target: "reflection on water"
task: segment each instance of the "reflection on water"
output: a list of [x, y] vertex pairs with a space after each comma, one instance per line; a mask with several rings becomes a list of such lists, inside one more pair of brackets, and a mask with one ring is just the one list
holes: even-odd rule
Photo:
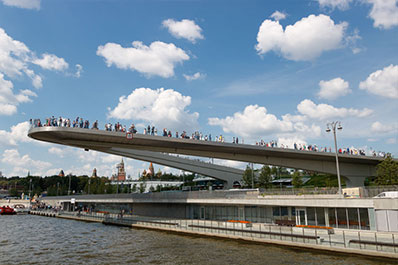
[[16, 216], [0, 216], [0, 264], [125, 264], [129, 263], [144, 264], [271, 264], [312, 264], [317, 265], [328, 264], [388, 264], [393, 262], [336, 253], [323, 253], [262, 244], [255, 244], [239, 241], [180, 235], [156, 231], [124, 228], [93, 223], [89, 223], [30, 215], [18, 215]]

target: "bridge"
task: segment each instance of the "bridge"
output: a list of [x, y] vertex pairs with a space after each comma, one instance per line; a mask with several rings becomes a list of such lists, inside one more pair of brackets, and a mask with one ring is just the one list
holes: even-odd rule
[[[335, 153], [306, 151], [242, 144], [216, 142], [148, 135], [136, 134], [130, 139], [122, 132], [108, 131], [63, 127], [39, 127], [30, 129], [28, 136], [37, 140], [103, 152], [111, 154], [126, 156], [133, 158], [168, 165], [172, 163], [175, 167], [179, 163], [187, 165], [196, 163], [197, 168], [189, 171], [197, 172], [198, 168], [206, 166], [210, 169], [214, 169], [212, 164], [166, 155], [163, 153], [215, 158], [238, 161], [300, 169], [329, 174], [336, 174]], [[376, 165], [384, 159], [379, 157], [357, 156], [346, 154], [339, 154], [340, 175], [346, 180], [347, 186], [362, 186], [366, 177], [376, 176]], [[186, 170], [184, 165], [180, 165], [178, 168]], [[222, 180], [222, 174], [215, 177]], [[156, 162], [152, 159], [158, 157], [160, 159]], [[220, 173], [223, 169], [218, 171], [214, 175]]]

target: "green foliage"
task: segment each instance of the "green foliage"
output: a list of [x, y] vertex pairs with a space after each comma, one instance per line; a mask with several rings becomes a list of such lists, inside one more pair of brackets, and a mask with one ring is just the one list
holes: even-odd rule
[[146, 185], [144, 183], [140, 183], [139, 190], [140, 193], [144, 193], [146, 189]]
[[388, 155], [387, 155], [385, 159], [377, 165], [377, 172], [375, 182], [379, 185], [393, 185], [398, 184], [398, 162], [393, 160], [390, 154]]
[[245, 187], [250, 188], [252, 187], [252, 177], [253, 179], [254, 185], [256, 182], [256, 177], [254, 173], [250, 167], [248, 166], [247, 166], [243, 174], [242, 179], [243, 182]]
[[299, 171], [295, 171], [293, 174], [292, 179], [292, 183], [295, 188], [298, 188], [303, 186], [303, 182], [302, 177]]
[[258, 180], [259, 187], [266, 188], [268, 188], [272, 186], [272, 182], [271, 169], [269, 166], [265, 166], [265, 165], [261, 168]]

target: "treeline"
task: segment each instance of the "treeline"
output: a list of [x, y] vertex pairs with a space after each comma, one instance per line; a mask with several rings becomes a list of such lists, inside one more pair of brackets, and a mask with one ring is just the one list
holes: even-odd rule
[[4, 177], [0, 178], [0, 188], [8, 190], [10, 195], [14, 197], [21, 196], [22, 192], [26, 195], [32, 194], [33, 195], [47, 194], [47, 196], [57, 196], [68, 195], [68, 190], [72, 194], [97, 194], [116, 193], [117, 191], [115, 186], [110, 184], [110, 180], [105, 177], [95, 177], [68, 175], [70, 176], [61, 177], [56, 175], [54, 176], [41, 177], [39, 176], [15, 177], [7, 178]]
[[[245, 188], [250, 188], [254, 185], [254, 188], [271, 188], [275, 186], [271, 181], [275, 179], [291, 178], [293, 187], [301, 187], [305, 186], [310, 187], [338, 187], [338, 181], [336, 175], [327, 174], [323, 174], [307, 171], [300, 171], [296, 170], [292, 171], [282, 167], [272, 167], [264, 165], [261, 169], [252, 170], [249, 166], [246, 167], [242, 179], [243, 184]], [[391, 157], [391, 155], [387, 155], [385, 159], [376, 166], [376, 176], [365, 180], [365, 186], [388, 185], [398, 185], [398, 162]], [[308, 182], [303, 183], [303, 176], [310, 178]], [[345, 186], [345, 181], [343, 176], [342, 181], [342, 185]]]
[[[9, 195], [12, 197], [18, 197], [23, 194], [27, 195], [31, 194], [31, 196], [45, 194], [48, 196], [59, 196], [71, 194], [102, 194], [125, 193], [135, 192], [139, 191], [139, 187], [132, 189], [130, 185], [119, 184], [115, 185], [111, 185], [111, 180], [106, 177], [89, 177], [85, 175], [80, 176], [70, 175], [62, 177], [56, 175], [43, 177], [38, 176], [16, 177], [7, 178], [3, 177], [0, 177], [0, 189], [8, 190]], [[171, 181], [183, 181], [188, 186], [194, 185], [193, 178], [196, 176], [193, 174], [176, 176], [168, 173], [163, 173], [152, 180]], [[151, 179], [141, 179], [146, 181]], [[162, 188], [162, 190], [167, 190], [167, 188]]]

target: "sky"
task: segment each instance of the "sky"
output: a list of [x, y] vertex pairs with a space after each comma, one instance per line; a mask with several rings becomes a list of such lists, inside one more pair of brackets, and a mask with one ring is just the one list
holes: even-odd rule
[[[337, 133], [339, 147], [389, 152], [398, 157], [398, 0], [293, 0], [277, 1], [145, 0], [0, 0], [0, 170], [3, 176], [49, 175], [58, 174], [61, 169], [67, 174], [90, 175], [95, 167], [101, 176], [109, 176], [117, 171], [115, 165], [122, 159], [117, 156], [36, 141], [27, 137], [29, 119], [39, 118], [43, 121], [50, 116], [69, 118], [82, 117], [93, 122], [98, 119], [100, 130], [106, 124], [119, 122], [128, 127], [134, 122], [140, 133], [146, 125], [155, 126], [160, 132], [164, 127], [175, 133], [201, 131], [203, 135], [224, 136], [227, 143], [236, 137], [248, 144], [273, 140], [290, 148], [296, 143], [333, 147], [333, 135], [325, 131], [328, 122], [340, 121], [343, 129]], [[146, 162], [125, 159], [127, 174], [134, 178], [150, 165]], [[216, 160], [220, 164], [244, 168], [244, 163]], [[179, 172], [167, 167], [155, 165], [155, 171]]]

